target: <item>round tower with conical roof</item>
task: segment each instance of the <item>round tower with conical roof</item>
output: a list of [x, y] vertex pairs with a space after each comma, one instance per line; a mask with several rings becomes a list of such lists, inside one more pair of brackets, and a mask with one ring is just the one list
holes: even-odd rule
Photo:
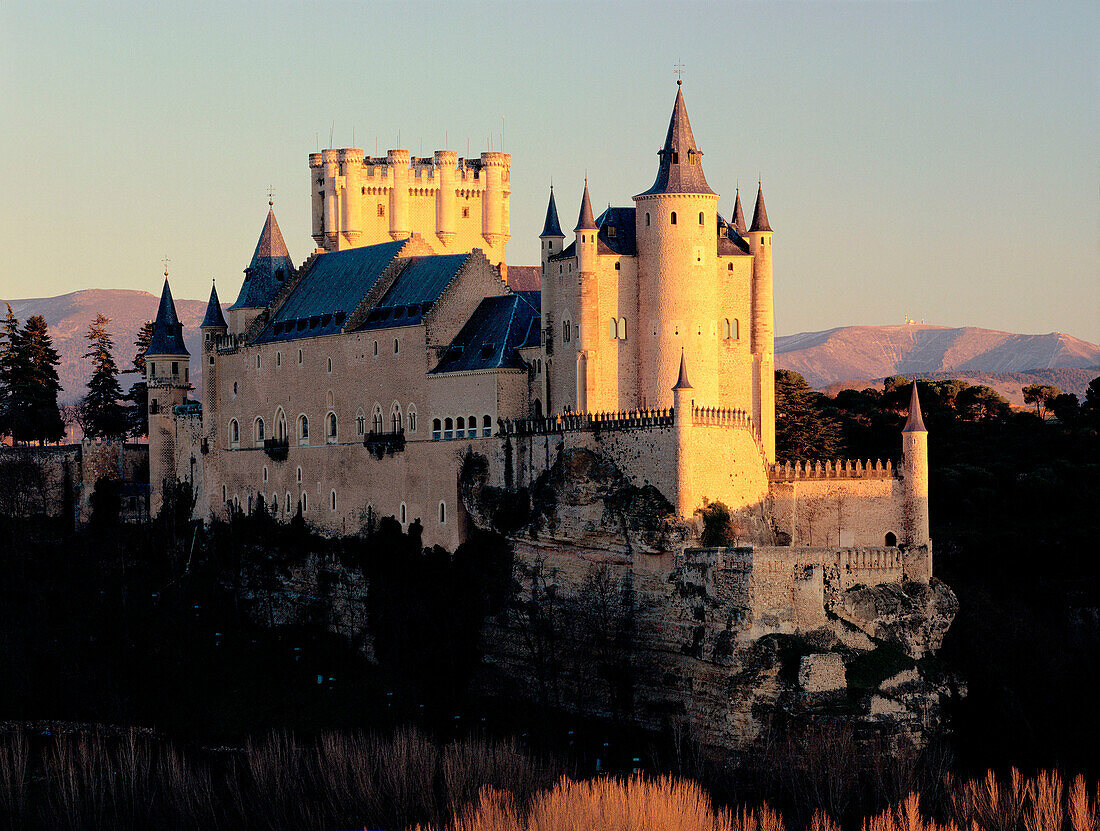
[[228, 331], [235, 335], [243, 334], [251, 324], [273, 301], [287, 281], [293, 276], [294, 266], [274, 214], [272, 201], [268, 200], [269, 211], [264, 223], [255, 251], [248, 267], [244, 271], [245, 277], [237, 299], [229, 309]]
[[904, 499], [904, 515], [903, 530], [905, 543], [914, 546], [928, 545], [930, 541], [928, 490], [929, 480], [927, 430], [924, 424], [919, 401], [916, 380], [912, 385], [908, 418], [902, 430], [902, 450], [903, 456], [902, 479]]
[[150, 514], [156, 516], [163, 503], [164, 486], [175, 482], [177, 478], [174, 413], [174, 407], [185, 402], [191, 387], [189, 377], [189, 353], [184, 343], [182, 328], [175, 309], [166, 271], [164, 284], [152, 335], [145, 354], [148, 401], [150, 485]]
[[203, 437], [208, 442], [213, 440], [217, 422], [218, 400], [218, 373], [217, 352], [218, 340], [227, 334], [228, 328], [215, 287], [213, 283], [205, 314], [200, 326], [202, 335], [203, 371], [202, 375], [203, 399], [205, 413]]
[[753, 358], [755, 394], [753, 398], [753, 419], [758, 428], [767, 464], [773, 464], [776, 459], [775, 445], [774, 350], [774, 320], [772, 254], [772, 232], [766, 212], [761, 181], [759, 185], [752, 223], [746, 235], [753, 258], [751, 294], [751, 307], [752, 311], [750, 348]]
[[695, 391], [700, 400], [717, 401], [719, 364], [712, 329], [717, 319], [716, 245], [717, 195], [707, 184], [702, 167], [702, 154], [695, 142], [679, 83], [665, 143], [659, 153], [658, 174], [651, 188], [635, 197], [639, 308], [638, 335], [638, 404], [648, 407], [669, 407], [672, 403], [671, 389], [682, 350], [686, 354], [696, 377]]

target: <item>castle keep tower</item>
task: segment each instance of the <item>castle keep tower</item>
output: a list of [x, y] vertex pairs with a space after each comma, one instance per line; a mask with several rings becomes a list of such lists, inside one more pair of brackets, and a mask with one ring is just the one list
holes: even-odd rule
[[909, 545], [927, 545], [930, 541], [928, 495], [928, 463], [927, 430], [923, 421], [917, 390], [917, 383], [913, 381], [908, 418], [902, 430], [904, 513], [904, 542]]
[[[773, 282], [771, 239], [773, 233], [768, 221], [760, 182], [751, 226], [746, 235], [753, 258], [751, 285], [751, 337], [750, 348], [752, 353], [755, 394], [753, 398], [753, 420], [759, 427], [762, 445], [768, 465], [775, 463], [774, 338]], [[734, 218], [735, 231], [740, 210], [739, 193]], [[742, 214], [739, 220], [743, 228], [744, 219]]]
[[176, 481], [176, 453], [174, 407], [184, 402], [191, 387], [189, 380], [189, 353], [184, 343], [181, 324], [176, 313], [166, 271], [165, 280], [152, 336], [146, 352], [146, 380], [148, 392], [150, 482], [150, 515], [155, 516], [162, 506], [165, 481]]
[[701, 164], [702, 153], [695, 143], [679, 82], [676, 98], [654, 185], [635, 197], [639, 308], [638, 335], [638, 401], [648, 407], [670, 407], [671, 403], [671, 384], [681, 351], [690, 359], [696, 379], [696, 393], [700, 400], [718, 402], [718, 360], [711, 328], [717, 306], [716, 266], [717, 210], [718, 195], [707, 184]]

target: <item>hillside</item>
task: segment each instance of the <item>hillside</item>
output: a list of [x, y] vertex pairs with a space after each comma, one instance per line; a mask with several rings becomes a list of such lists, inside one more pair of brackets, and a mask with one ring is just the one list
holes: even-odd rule
[[1061, 368], [1086, 368], [1100, 366], [1100, 346], [1057, 332], [1040, 335], [1023, 335], [973, 327], [955, 328], [918, 324], [887, 326], [853, 326], [776, 338], [776, 366], [800, 372], [812, 386], [821, 388], [840, 382], [852, 387], [852, 379], [881, 379], [895, 374], [926, 377], [940, 372], [956, 377], [1028, 372]]
[[[111, 289], [89, 289], [55, 297], [8, 300], [21, 323], [36, 313], [44, 317], [62, 360], [58, 370], [63, 389], [60, 399], [64, 403], [72, 402], [84, 395], [87, 372], [83, 356], [87, 346], [84, 336], [91, 321], [100, 311], [111, 318], [110, 330], [115, 342], [114, 355], [121, 371], [133, 365], [135, 337], [143, 323], [155, 317], [159, 298], [147, 292]], [[193, 357], [200, 351], [199, 325], [205, 311], [206, 301], [175, 299], [177, 313], [183, 325], [187, 346]], [[198, 397], [201, 386], [201, 361], [191, 360], [192, 383], [197, 387], [191, 395]], [[135, 380], [134, 375], [121, 375], [120, 382], [125, 392]]]

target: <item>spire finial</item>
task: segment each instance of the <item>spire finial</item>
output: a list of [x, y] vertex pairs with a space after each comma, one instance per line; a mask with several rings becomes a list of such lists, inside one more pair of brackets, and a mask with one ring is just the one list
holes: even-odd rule
[[269, 185], [268, 191], [267, 191], [269, 199], [269, 207], [273, 207], [273, 202], [274, 190], [273, 186]]
[[167, 280], [169, 271], [168, 266], [170, 260], [166, 254], [162, 261], [164, 268], [164, 275]]
[[674, 64], [674, 72], [677, 76], [677, 85], [680, 86], [682, 85], [682, 76], [684, 72], [685, 67], [681, 60]]

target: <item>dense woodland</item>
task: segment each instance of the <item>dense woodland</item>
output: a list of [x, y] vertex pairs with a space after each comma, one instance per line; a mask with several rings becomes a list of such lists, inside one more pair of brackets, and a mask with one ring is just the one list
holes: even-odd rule
[[[430, 738], [433, 782], [440, 782], [442, 743], [481, 741], [495, 760], [499, 741], [531, 763], [530, 793], [564, 770], [581, 776], [597, 769], [665, 771], [696, 778], [721, 803], [768, 799], [798, 828], [820, 807], [845, 820], [878, 812], [916, 786], [932, 799], [946, 770], [960, 777], [1017, 764], [1029, 772], [1045, 766], [1095, 777], [1100, 720], [1095, 703], [1100, 663], [1100, 570], [1095, 554], [1100, 522], [1100, 382], [1094, 380], [1083, 403], [1050, 389], [1030, 392], [1036, 412], [1014, 412], [991, 390], [950, 382], [918, 382], [929, 435], [935, 573], [960, 597], [961, 610], [938, 659], [969, 691], [951, 717], [951, 731], [918, 758], [889, 763], [847, 737], [801, 732], [777, 736], [766, 752], [728, 767], [705, 762], [682, 736], [641, 734], [625, 723], [568, 718], [547, 702], [496, 701], [472, 684], [480, 659], [478, 634], [484, 618], [527, 603], [504, 538], [481, 533], [454, 552], [422, 548], [416, 524], [406, 535], [392, 520], [340, 541], [317, 537], [299, 520], [282, 527], [261, 512], [198, 527], [188, 519], [192, 496], [183, 488], [171, 495], [161, 516], [144, 525], [119, 525], [117, 495], [107, 482], [96, 489], [91, 523], [84, 528], [28, 517], [0, 519], [0, 674], [0, 717], [10, 724], [0, 748], [0, 768], [23, 752], [29, 766], [60, 763], [56, 723], [25, 731], [24, 722], [87, 723], [152, 729], [157, 756], [173, 740], [214, 778], [226, 772], [224, 757], [208, 748], [247, 745], [269, 761], [283, 753], [269, 731], [291, 731], [306, 747], [317, 741], [365, 742], [355, 731], [368, 730], [381, 743], [400, 725], [415, 725]], [[844, 391], [832, 398], [812, 391], [796, 374], [777, 373], [779, 455], [786, 460], [847, 457], [897, 459], [908, 398], [908, 380], [888, 378], [884, 390]], [[373, 589], [364, 612], [376, 662], [363, 660], [358, 641], [329, 634], [326, 603], [318, 603], [311, 620], [294, 626], [275, 626], [264, 597], [307, 555], [365, 573]], [[378, 823], [440, 822], [457, 803], [449, 797]], [[591, 648], [613, 667], [616, 633], [595, 633]], [[82, 749], [114, 764], [117, 736]], [[486, 772], [484, 781], [512, 788], [499, 774]], [[473, 797], [466, 781], [460, 802]]]

